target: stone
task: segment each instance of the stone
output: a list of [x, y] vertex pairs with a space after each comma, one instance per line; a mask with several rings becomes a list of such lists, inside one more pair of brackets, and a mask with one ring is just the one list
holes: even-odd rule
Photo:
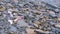
[[5, 7], [4, 6], [0, 6], [0, 11], [4, 11], [5, 9]]
[[36, 14], [41, 14], [41, 12], [37, 10], [33, 10], [32, 12]]
[[9, 31], [12, 32], [16, 32], [17, 30], [17, 28], [13, 26], [10, 26]]
[[57, 14], [56, 16], [55, 12], [51, 11], [49, 11], [49, 15], [52, 17], [57, 17]]
[[55, 9], [55, 12], [58, 13], [59, 11], [59, 9]]
[[56, 29], [57, 28], [60, 28], [60, 24], [55, 24]]
[[23, 20], [19, 20], [17, 24], [17, 26], [22, 27], [27, 27], [29, 25]]
[[14, 32], [10, 32], [9, 34], [14, 34]]
[[47, 27], [47, 30], [51, 31], [51, 28], [49, 27]]
[[21, 16], [17, 18], [17, 26], [21, 27], [25, 27], [29, 26], [28, 23], [26, 23], [23, 16]]
[[34, 25], [37, 29], [38, 27], [38, 25], [34, 23]]
[[23, 4], [17, 4], [21, 7], [23, 7]]
[[11, 23], [9, 24], [13, 24], [13, 20], [7, 20]]
[[[53, 34], [59, 34], [60, 30], [60, 12], [59, 8], [50, 4], [45, 2], [42, 0], [0, 0], [0, 34], [50, 34], [50, 33]], [[50, 0], [46, 0], [49, 1], [50, 1]], [[52, 3], [53, 4], [55, 1]], [[54, 0], [51, 0], [52, 1]], [[43, 1], [43, 2], [42, 3], [42, 1]], [[56, 2], [57, 2], [57, 1], [56, 0]], [[56, 17], [58, 18], [55, 18]], [[36, 30], [36, 31], [35, 32], [35, 30]], [[51, 32], [52, 32], [53, 33], [51, 33]]]
[[36, 31], [35, 33], [33, 29], [26, 29], [27, 34], [36, 34]]
[[7, 6], [12, 9], [15, 7], [10, 3], [7, 3]]
[[60, 18], [57, 18], [58, 21], [60, 21]]
[[4, 0], [7, 2], [12, 2], [9, 0]]
[[52, 32], [40, 30], [35, 30], [37, 33], [42, 34], [47, 34], [52, 33]]
[[41, 23], [38, 21], [34, 21], [34, 23], [39, 25]]

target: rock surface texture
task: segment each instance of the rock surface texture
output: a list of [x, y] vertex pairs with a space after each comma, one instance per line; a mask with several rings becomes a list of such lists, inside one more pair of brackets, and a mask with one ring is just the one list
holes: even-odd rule
[[0, 34], [60, 34], [60, 0], [0, 0]]

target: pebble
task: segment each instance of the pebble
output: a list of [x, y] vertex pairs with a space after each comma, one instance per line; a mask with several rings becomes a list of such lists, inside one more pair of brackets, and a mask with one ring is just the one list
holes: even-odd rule
[[19, 4], [20, 7], [23, 7], [23, 4]]
[[[59, 8], [54, 8], [55, 6], [52, 7], [52, 6], [50, 6], [48, 3], [46, 4], [45, 2], [42, 2], [42, 0], [0, 0], [0, 25], [1, 27], [0, 27], [0, 34], [50, 34], [50, 33], [53, 34], [54, 33], [54, 34], [59, 34], [58, 32], [60, 32], [60, 27], [59, 26], [60, 26], [60, 11]], [[55, 17], [57, 17], [56, 19]], [[39, 4], [40, 3], [40, 4]], [[47, 4], [48, 4], [48, 5]], [[53, 18], [52, 18], [53, 17]]]
[[7, 3], [7, 6], [12, 9], [15, 7], [10, 3]]
[[17, 28], [13, 26], [12, 25], [9, 29], [10, 32], [16, 32], [17, 30]]
[[26, 29], [27, 34], [36, 34], [36, 31], [35, 33], [33, 29]]
[[49, 11], [49, 15], [52, 17], [56, 17], [57, 15], [56, 16], [55, 12], [51, 11]]
[[34, 21], [35, 24], [39, 25], [41, 23], [38, 21]]
[[38, 27], [38, 25], [34, 23], [34, 25], [37, 29]]
[[0, 1], [0, 5], [3, 5], [7, 3], [1, 2]]
[[36, 14], [40, 14], [40, 11], [35, 10], [31, 11]]
[[7, 20], [11, 23], [9, 24], [13, 24], [13, 20]]
[[60, 24], [55, 24], [55, 27], [60, 28]]
[[58, 21], [60, 21], [60, 18], [57, 18]]
[[9, 0], [4, 0], [9, 3], [11, 1]]
[[24, 20], [20, 20], [17, 24], [17, 26], [23, 27], [27, 27], [28, 25]]
[[5, 7], [4, 6], [0, 6], [0, 11], [4, 11], [5, 9]]
[[21, 27], [25, 27], [29, 26], [28, 23], [27, 24], [21, 16], [17, 22], [17, 26]]
[[59, 9], [55, 9], [55, 12], [58, 13], [59, 11]]
[[37, 33], [42, 34], [47, 34], [52, 33], [52, 32], [40, 30], [36, 30]]
[[15, 34], [12, 32], [8, 33], [11, 34]]

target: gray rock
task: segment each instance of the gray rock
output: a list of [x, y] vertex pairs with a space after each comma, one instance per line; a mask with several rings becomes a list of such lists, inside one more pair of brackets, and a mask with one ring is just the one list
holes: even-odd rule
[[60, 5], [59, 6], [60, 0], [41, 0], [43, 1], [54, 6], [59, 7]]
[[60, 12], [59, 9], [55, 9], [55, 12], [58, 13]]
[[12, 2], [9, 0], [4, 0], [7, 2]]
[[29, 25], [22, 19], [18, 21], [17, 26], [22, 27], [27, 27]]
[[49, 14], [51, 17], [56, 17], [58, 16], [54, 13], [56, 12], [50, 11]]
[[12, 32], [16, 32], [17, 30], [17, 28], [13, 26], [10, 26], [9, 31]]

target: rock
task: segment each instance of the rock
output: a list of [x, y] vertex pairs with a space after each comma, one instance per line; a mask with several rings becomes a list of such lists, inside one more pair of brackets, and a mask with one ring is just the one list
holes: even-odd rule
[[17, 28], [13, 26], [10, 26], [9, 31], [12, 32], [16, 32], [17, 30]]
[[38, 34], [46, 34], [38, 31], [34, 31]]
[[0, 6], [0, 11], [4, 11], [5, 9], [5, 7], [4, 6]]
[[23, 4], [17, 4], [21, 7], [23, 7]]
[[60, 28], [60, 24], [55, 24], [56, 29], [57, 28]]
[[55, 9], [55, 12], [58, 13], [59, 11], [59, 9]]
[[47, 10], [45, 8], [41, 8], [40, 11], [45, 12]]
[[34, 23], [34, 25], [37, 29], [38, 27], [38, 25]]
[[7, 6], [12, 9], [15, 7], [10, 3], [7, 3]]
[[23, 17], [24, 16], [20, 16], [18, 19], [17, 24], [17, 26], [21, 27], [25, 27], [29, 26], [28, 23], [26, 23]]
[[60, 11], [57, 15], [58, 18], [60, 18]]
[[46, 5], [44, 1], [42, 1], [41, 4], [42, 7], [46, 7]]
[[36, 31], [35, 33], [33, 29], [26, 29], [27, 34], [36, 34]]
[[58, 21], [60, 21], [60, 18], [57, 18]]
[[0, 1], [0, 5], [5, 5], [7, 3], [1, 2]]
[[11, 0], [11, 2], [13, 2], [16, 6], [18, 4], [18, 0]]
[[14, 22], [18, 22], [19, 20], [24, 19], [24, 16], [17, 16], [15, 20], [14, 21]]
[[38, 21], [34, 21], [35, 24], [39, 25], [41, 23]]
[[12, 2], [9, 0], [4, 0], [7, 2]]
[[9, 34], [14, 34], [14, 32], [10, 32]]
[[46, 28], [48, 29], [46, 30], [51, 31], [51, 28], [49, 27]]
[[[1, 25], [0, 30], [0, 34], [50, 34], [50, 33], [53, 34], [59, 34], [60, 30], [60, 12], [59, 8], [48, 3], [44, 2], [41, 2], [44, 0], [0, 0], [0, 27]], [[50, 1], [50, 0], [46, 0], [49, 1]], [[54, 0], [51, 0], [52, 1]], [[54, 2], [55, 2], [56, 1], [54, 1]], [[40, 3], [40, 4], [39, 5], [39, 3]], [[52, 2], [52, 4], [53, 4], [53, 3]], [[56, 17], [58, 18], [55, 18]], [[28, 33], [26, 33], [26, 32], [27, 32]], [[54, 33], [52, 33], [52, 32], [53, 32]]]
[[52, 32], [40, 30], [36, 30], [34, 31], [38, 34], [47, 34], [52, 33]]
[[29, 25], [23, 20], [19, 20], [17, 24], [17, 26], [22, 27], [27, 27]]
[[49, 15], [52, 17], [57, 17], [57, 14], [56, 16], [55, 12], [51, 11], [49, 11]]
[[41, 14], [41, 12], [37, 10], [33, 10], [32, 12], [36, 14]]
[[11, 23], [9, 24], [13, 24], [13, 20], [7, 20]]
[[56, 7], [59, 7], [59, 2], [60, 0], [56, 1], [58, 0], [48, 0], [50, 1], [46, 0], [41, 0], [44, 1], [46, 3], [50, 4]]

